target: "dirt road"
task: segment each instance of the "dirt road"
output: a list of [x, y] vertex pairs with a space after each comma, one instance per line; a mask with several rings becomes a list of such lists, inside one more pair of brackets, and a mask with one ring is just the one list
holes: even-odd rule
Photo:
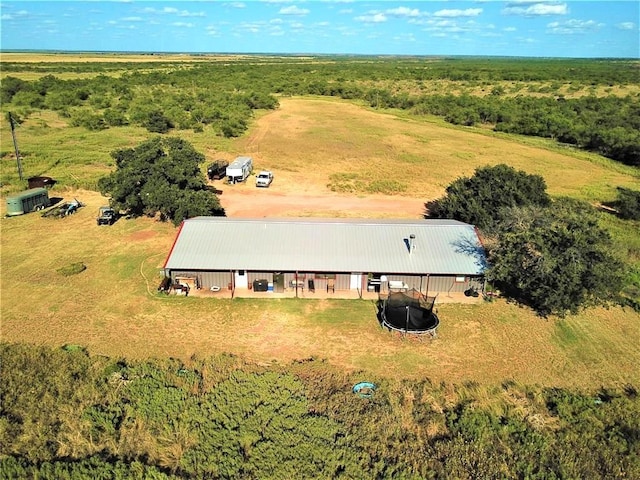
[[278, 182], [283, 180], [277, 177], [270, 188], [255, 188], [252, 176], [246, 184], [226, 185], [221, 183], [215, 186], [223, 192], [219, 197], [228, 217], [247, 217], [252, 218], [275, 217], [329, 217], [352, 218], [422, 218], [424, 211], [424, 204], [421, 200], [407, 197], [375, 195], [361, 196], [352, 196], [342, 195], [312, 187], [303, 193], [299, 193], [287, 188], [278, 186]]

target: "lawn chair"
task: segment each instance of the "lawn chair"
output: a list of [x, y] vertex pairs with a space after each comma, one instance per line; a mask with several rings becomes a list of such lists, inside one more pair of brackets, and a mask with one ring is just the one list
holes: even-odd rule
[[327, 292], [330, 292], [335, 293], [335, 279], [328, 279], [327, 282]]

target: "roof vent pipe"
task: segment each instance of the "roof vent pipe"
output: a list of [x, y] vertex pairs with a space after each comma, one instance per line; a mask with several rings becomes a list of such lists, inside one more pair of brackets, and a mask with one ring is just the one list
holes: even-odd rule
[[409, 238], [409, 253], [411, 254], [415, 248], [415, 235], [413, 234], [411, 234]]

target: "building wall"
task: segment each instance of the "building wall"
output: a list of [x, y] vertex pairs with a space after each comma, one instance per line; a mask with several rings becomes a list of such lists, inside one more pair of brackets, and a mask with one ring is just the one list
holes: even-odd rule
[[479, 290], [482, 288], [482, 281], [476, 277], [460, 276], [448, 276], [430, 275], [428, 279], [428, 283], [425, 283], [423, 290], [428, 288], [428, 294], [431, 295], [438, 293], [461, 293], [470, 288], [475, 288]]
[[189, 276], [196, 277], [201, 288], [209, 290], [213, 286], [217, 286], [222, 289], [227, 288], [230, 282], [232, 282], [232, 276], [231, 272], [225, 271], [221, 272], [211, 271], [183, 271], [173, 270], [171, 274], [172, 283], [175, 283], [176, 277]]
[[[439, 293], [461, 293], [470, 288], [474, 288], [480, 291], [484, 285], [481, 277], [475, 277], [448, 275], [407, 275], [387, 274], [387, 281], [401, 281], [406, 284], [409, 289], [414, 289], [428, 295], [435, 295]], [[350, 273], [325, 274], [321, 272], [283, 272], [285, 290], [295, 289], [295, 283], [296, 277], [300, 286], [307, 290], [309, 279], [314, 279], [315, 290], [326, 290], [330, 279], [334, 281], [336, 291], [340, 290], [367, 289], [367, 273], [362, 274], [362, 282], [356, 289]], [[223, 289], [228, 287], [234, 277], [235, 272], [223, 271], [199, 271], [173, 270], [170, 275], [174, 284], [176, 277], [194, 277], [202, 289], [209, 289], [213, 286], [217, 286]], [[247, 271], [246, 274], [250, 285], [256, 280], [266, 279], [271, 284], [274, 280], [274, 272], [263, 272]]]

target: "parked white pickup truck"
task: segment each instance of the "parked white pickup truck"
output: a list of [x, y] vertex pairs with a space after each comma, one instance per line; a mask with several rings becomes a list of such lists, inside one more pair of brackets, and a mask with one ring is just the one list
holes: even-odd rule
[[269, 187], [273, 180], [273, 176], [272, 172], [268, 171], [260, 171], [256, 177], [256, 187]]

